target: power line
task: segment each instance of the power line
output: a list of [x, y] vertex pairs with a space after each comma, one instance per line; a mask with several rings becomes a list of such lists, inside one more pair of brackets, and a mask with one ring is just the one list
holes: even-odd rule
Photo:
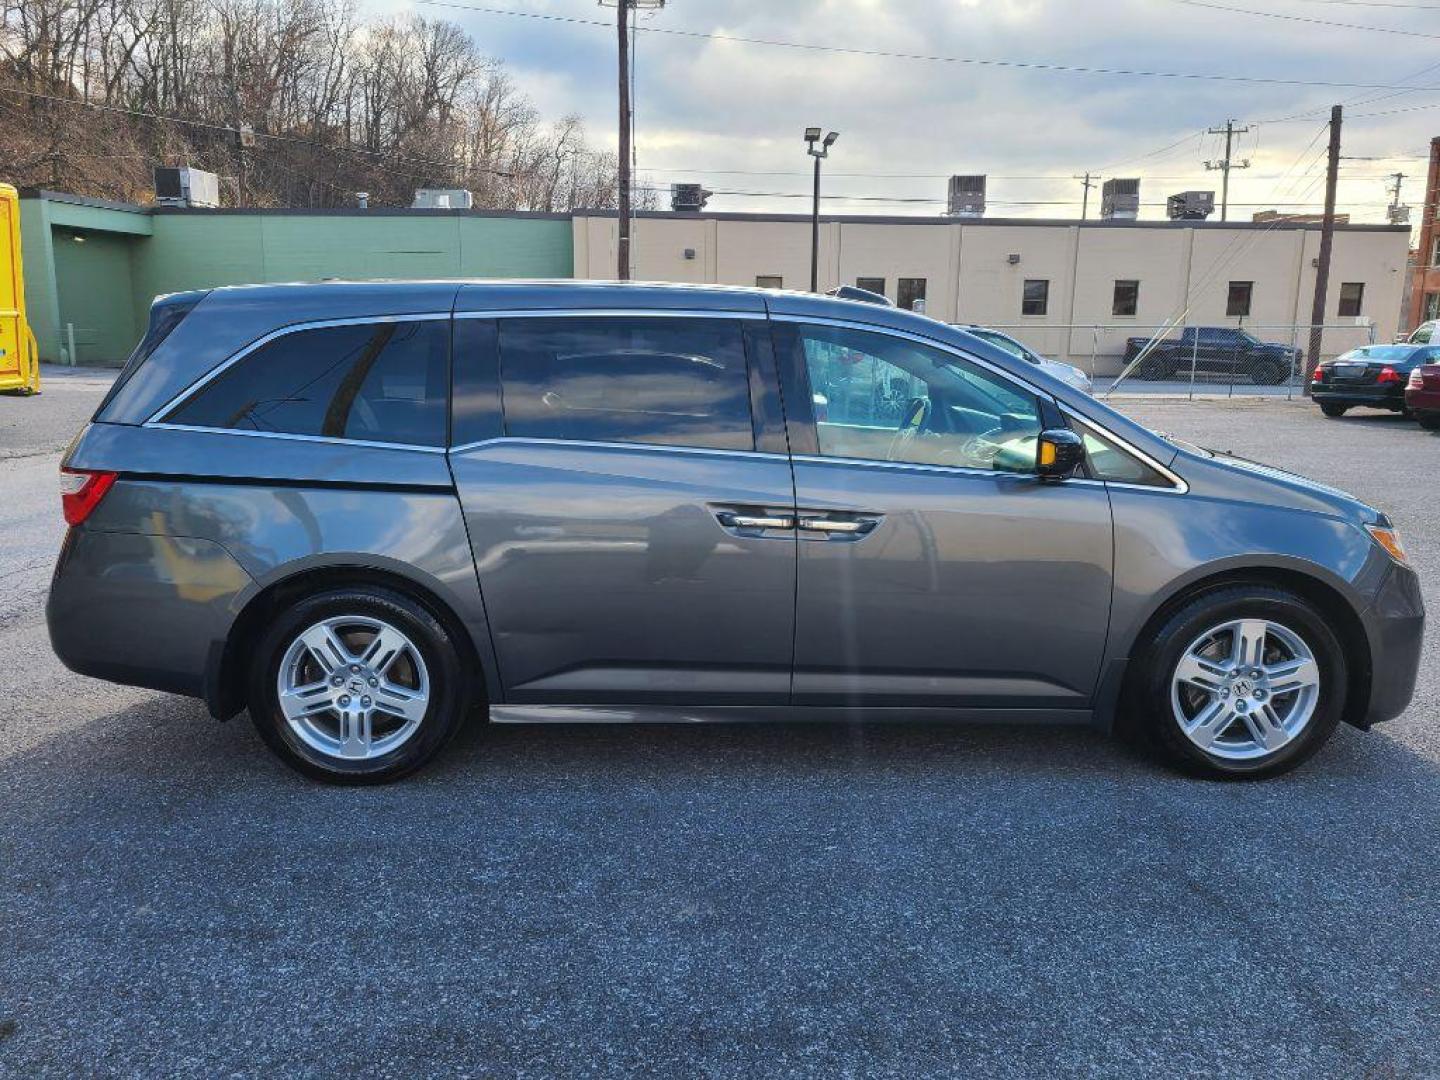
[[[1440, 91], [1440, 87], [1416, 88], [1387, 83], [1365, 83], [1330, 80], [1312, 80], [1259, 76], [1098, 67], [998, 58], [988, 58], [909, 53], [828, 45], [654, 26], [641, 26], [641, 32], [693, 39], [711, 40], [808, 51], [928, 62], [1065, 73], [1210, 81], [1233, 83], [1381, 90], [1423, 89]], [[420, 4], [434, 7], [523, 18], [561, 24], [611, 28], [609, 22], [572, 16], [503, 9], [460, 3], [455, 0], [415, 0]]]
[[1311, 17], [1232, 7], [1203, 0], [1174, 0], [1185, 5], [1231, 13], [1270, 18], [1286, 21], [1320, 25], [1345, 29], [1421, 38], [1440, 39], [1440, 34], [1386, 27], [1347, 23]]

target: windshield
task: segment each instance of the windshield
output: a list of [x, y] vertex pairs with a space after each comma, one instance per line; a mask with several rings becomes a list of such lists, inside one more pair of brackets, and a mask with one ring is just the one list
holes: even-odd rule
[[1406, 345], [1369, 345], [1353, 349], [1341, 355], [1338, 361], [1373, 361], [1389, 363], [1408, 360], [1415, 351], [1413, 347]]

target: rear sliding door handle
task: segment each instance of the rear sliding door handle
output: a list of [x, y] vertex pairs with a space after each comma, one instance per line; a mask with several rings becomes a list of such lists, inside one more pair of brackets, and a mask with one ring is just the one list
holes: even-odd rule
[[803, 530], [837, 534], [857, 535], [867, 533], [875, 528], [877, 522], [872, 519], [850, 520], [838, 520], [814, 517], [800, 517], [798, 527]]

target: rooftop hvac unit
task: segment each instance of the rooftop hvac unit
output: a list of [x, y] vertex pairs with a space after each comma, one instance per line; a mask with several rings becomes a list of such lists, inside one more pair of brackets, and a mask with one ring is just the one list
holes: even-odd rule
[[1214, 210], [1214, 191], [1188, 191], [1172, 195], [1167, 198], [1167, 215], [1172, 220], [1205, 220]]
[[219, 191], [217, 174], [187, 167], [157, 167], [153, 170], [156, 205], [167, 206], [214, 208], [219, 206]]
[[471, 209], [473, 205], [473, 197], [470, 191], [462, 189], [416, 189], [411, 208], [420, 209]]
[[671, 207], [674, 212], [698, 212], [704, 209], [712, 192], [703, 188], [702, 184], [694, 183], [673, 183], [671, 191]]
[[947, 212], [950, 216], [969, 217], [982, 217], [985, 212], [986, 177], [982, 175], [974, 176], [951, 175], [948, 184]]
[[1102, 186], [1101, 218], [1108, 220], [1133, 220], [1138, 217], [1140, 180], [1136, 178], [1106, 180]]

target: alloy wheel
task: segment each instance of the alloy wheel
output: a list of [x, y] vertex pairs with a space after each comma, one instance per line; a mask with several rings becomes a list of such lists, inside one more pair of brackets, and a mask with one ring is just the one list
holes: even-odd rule
[[391, 624], [367, 615], [329, 617], [308, 627], [292, 641], [281, 660], [277, 678], [278, 703], [292, 733], [308, 746], [329, 757], [346, 760], [370, 760], [393, 752], [417, 732], [426, 714], [430, 697], [430, 683], [425, 661], [411, 638]]
[[1184, 735], [1204, 753], [1225, 760], [1243, 761], [1270, 756], [1297, 738], [1314, 717], [1320, 694], [1320, 670], [1313, 651], [1296, 632], [1278, 623], [1262, 619], [1239, 619], [1216, 625], [1195, 639], [1183, 653], [1171, 677], [1171, 702], [1174, 718]]

